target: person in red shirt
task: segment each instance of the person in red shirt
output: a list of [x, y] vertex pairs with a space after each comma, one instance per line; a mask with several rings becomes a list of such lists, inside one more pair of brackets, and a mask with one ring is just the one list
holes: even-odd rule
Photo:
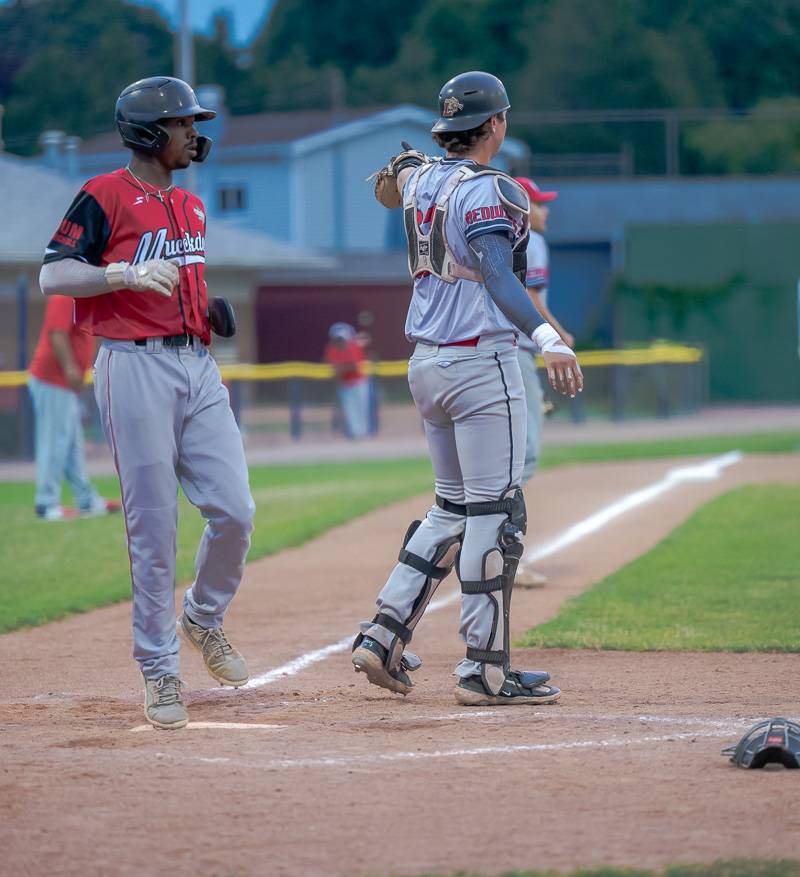
[[[86, 515], [102, 515], [119, 510], [121, 503], [101, 498], [87, 477], [79, 395], [84, 385], [84, 376], [94, 357], [95, 339], [75, 326], [73, 322], [73, 299], [55, 295], [47, 301], [43, 326], [29, 371], [29, 390], [34, 407], [36, 472], [35, 513], [41, 519], [51, 521]], [[62, 507], [60, 503], [61, 483], [65, 477], [75, 496], [77, 509]]]
[[337, 322], [329, 328], [329, 341], [325, 350], [324, 360], [332, 365], [336, 373], [338, 399], [343, 415], [346, 435], [351, 438], [362, 438], [369, 433], [368, 406], [368, 380], [364, 367], [365, 357], [362, 345], [358, 342], [354, 327], [344, 322]]
[[212, 326], [219, 335], [234, 334], [233, 314], [223, 299], [208, 300], [204, 277], [206, 216], [201, 199], [174, 184], [173, 173], [207, 157], [212, 140], [199, 134], [194, 124], [214, 118], [215, 112], [202, 108], [188, 83], [169, 77], [150, 77], [126, 87], [116, 103], [116, 122], [124, 145], [133, 150], [128, 166], [93, 178], [83, 185], [47, 247], [39, 282], [45, 295], [74, 295], [76, 325], [103, 339], [95, 364], [95, 395], [120, 482], [132, 576], [134, 654], [145, 680], [145, 717], [158, 729], [184, 728], [189, 719], [181, 694], [174, 594], [179, 484], [207, 522], [196, 557], [195, 579], [185, 593], [179, 627], [186, 639], [201, 652], [208, 672], [219, 684], [239, 687], [249, 680], [246, 662], [229, 642], [222, 628], [223, 617], [241, 582], [255, 512], [242, 441], [218, 368], [208, 350]]

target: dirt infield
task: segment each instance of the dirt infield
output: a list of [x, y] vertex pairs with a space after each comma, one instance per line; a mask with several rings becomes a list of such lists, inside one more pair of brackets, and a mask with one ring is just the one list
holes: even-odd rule
[[[800, 794], [793, 771], [736, 771], [717, 752], [760, 716], [798, 713], [797, 655], [515, 651], [516, 666], [549, 669], [565, 695], [551, 707], [465, 710], [453, 702], [451, 668], [462, 652], [450, 578], [414, 640], [426, 664], [415, 676], [416, 690], [405, 700], [371, 689], [351, 669], [346, 641], [370, 609], [409, 521], [426, 509], [419, 497], [351, 522], [304, 546], [252, 564], [226, 627], [248, 659], [258, 687], [235, 692], [212, 688], [196, 654], [184, 649], [183, 668], [192, 723], [229, 723], [168, 733], [143, 729], [140, 681], [130, 654], [129, 605], [115, 606], [41, 628], [0, 636], [2, 764], [0, 779], [0, 874], [283, 875], [407, 874], [465, 869], [492, 874], [514, 867], [563, 869], [607, 863], [645, 866], [737, 856], [788, 857], [800, 856]], [[752, 456], [724, 469], [718, 479], [683, 482], [538, 563], [553, 583], [544, 590], [516, 593], [512, 620], [517, 633], [554, 614], [561, 602], [648, 549], [706, 499], [741, 483], [800, 481], [797, 457]], [[657, 482], [669, 471], [692, 462], [669, 460], [562, 468], [539, 475], [529, 500], [535, 544], [544, 544], [622, 496]]]

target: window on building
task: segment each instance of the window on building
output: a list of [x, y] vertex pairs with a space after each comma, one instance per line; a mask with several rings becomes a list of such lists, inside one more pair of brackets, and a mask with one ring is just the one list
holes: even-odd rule
[[231, 212], [244, 210], [246, 206], [245, 188], [241, 186], [225, 186], [218, 189], [219, 201], [219, 208], [220, 212]]

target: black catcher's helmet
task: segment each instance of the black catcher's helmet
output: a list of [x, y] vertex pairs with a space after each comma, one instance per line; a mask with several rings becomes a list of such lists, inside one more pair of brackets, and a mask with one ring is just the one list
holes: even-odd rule
[[783, 764], [786, 768], [795, 769], [800, 768], [800, 725], [790, 720], [779, 717], [757, 723], [742, 737], [738, 744], [724, 748], [720, 754], [728, 755], [733, 763], [744, 768], [762, 768], [768, 763]]
[[[194, 116], [196, 121], [207, 121], [215, 118], [216, 112], [201, 107], [192, 88], [184, 81], [173, 77], [159, 76], [136, 81], [124, 89], [117, 100], [115, 118], [123, 143], [126, 147], [154, 154], [159, 152], [169, 141], [169, 131], [158, 122], [165, 119]], [[208, 156], [212, 143], [209, 137], [197, 136], [197, 154], [193, 160], [201, 163]]]
[[494, 115], [508, 109], [510, 105], [505, 88], [501, 80], [489, 73], [478, 71], [473, 71], [458, 75], [447, 82], [442, 88], [439, 94], [439, 104], [440, 116], [432, 128], [432, 133], [466, 131], [477, 127]]

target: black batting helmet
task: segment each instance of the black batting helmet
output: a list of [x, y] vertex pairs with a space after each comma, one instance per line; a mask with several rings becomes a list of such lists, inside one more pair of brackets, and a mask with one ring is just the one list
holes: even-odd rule
[[[217, 112], [201, 107], [193, 90], [185, 81], [173, 77], [159, 76], [139, 80], [126, 87], [119, 96], [116, 105], [115, 119], [124, 145], [129, 148], [153, 154], [158, 153], [169, 141], [169, 131], [158, 122], [167, 119], [194, 116], [196, 121], [207, 121], [215, 118]], [[207, 136], [197, 136], [197, 153], [193, 161], [203, 161], [208, 155], [212, 142]]]
[[432, 128], [432, 133], [465, 131], [478, 127], [493, 115], [509, 109], [510, 105], [505, 88], [501, 80], [489, 73], [478, 71], [473, 71], [458, 75], [447, 82], [442, 88], [439, 94], [439, 104], [440, 116]]

